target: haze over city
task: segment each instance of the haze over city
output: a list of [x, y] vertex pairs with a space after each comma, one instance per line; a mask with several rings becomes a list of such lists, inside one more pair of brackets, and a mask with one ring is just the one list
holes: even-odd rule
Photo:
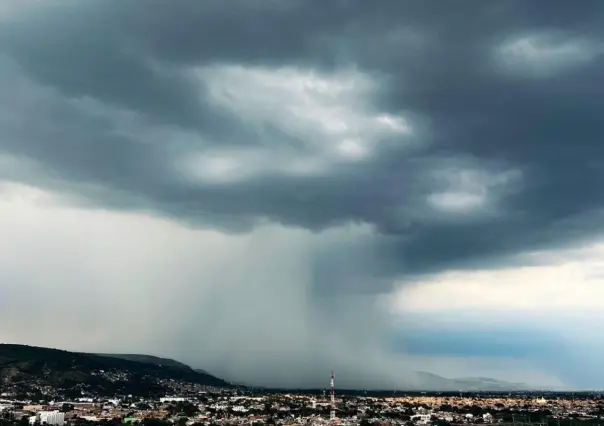
[[601, 363], [604, 341], [598, 325], [604, 318], [604, 161], [602, 114], [604, 103], [604, 3], [596, 0], [490, 1], [148, 0], [142, 1], [1, 0], [0, 9], [0, 341], [90, 352], [149, 354], [170, 357], [236, 383], [278, 387], [327, 387], [330, 369], [335, 369], [339, 388], [404, 389], [418, 383], [418, 370], [450, 377], [488, 377], [540, 387], [594, 389], [604, 387]]

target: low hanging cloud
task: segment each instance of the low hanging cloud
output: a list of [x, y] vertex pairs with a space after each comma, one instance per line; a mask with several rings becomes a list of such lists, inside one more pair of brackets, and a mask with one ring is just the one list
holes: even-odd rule
[[[84, 3], [66, 0], [51, 4], [29, 0], [0, 6], [0, 158], [2, 307], [2, 339], [87, 350], [144, 351], [173, 356], [236, 381], [283, 386], [319, 386], [330, 368], [338, 369], [339, 384], [368, 387], [406, 387], [417, 382], [412, 370], [447, 365], [442, 374], [459, 375], [462, 360], [413, 359], [410, 347], [394, 352], [386, 344], [397, 315], [415, 315], [404, 305], [394, 317], [388, 301], [418, 285], [418, 300], [456, 288], [455, 274], [469, 273], [483, 292], [496, 281], [491, 274], [532, 264], [528, 252], [557, 250], [598, 240], [602, 221], [601, 77], [603, 70], [602, 3], [587, 0], [571, 7], [563, 1], [446, 4], [415, 1], [351, 2], [254, 1], [147, 1], [144, 6], [110, 0]], [[510, 370], [538, 372], [539, 366], [499, 360]], [[42, 323], [49, 300], [60, 314]], [[19, 322], [19, 314], [27, 305], [35, 313]]]

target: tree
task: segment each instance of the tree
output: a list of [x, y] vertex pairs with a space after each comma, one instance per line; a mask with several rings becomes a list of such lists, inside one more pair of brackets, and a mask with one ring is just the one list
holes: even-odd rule
[[152, 418], [147, 418], [142, 421], [142, 425], [145, 426], [170, 426], [173, 425], [169, 422], [164, 420]]
[[483, 413], [483, 408], [479, 406], [474, 405], [470, 408], [469, 412], [474, 416], [481, 416]]
[[73, 410], [74, 409], [74, 405], [72, 404], [62, 404], [60, 408], [60, 412], [66, 413]]
[[375, 412], [375, 411], [371, 410], [373, 409], [368, 409], [366, 412], [366, 416], [370, 418], [373, 418], [377, 416]]
[[200, 412], [196, 405], [190, 402], [186, 401], [184, 402], [178, 402], [167, 407], [167, 410], [170, 415], [174, 416], [182, 413], [187, 417], [193, 417]]

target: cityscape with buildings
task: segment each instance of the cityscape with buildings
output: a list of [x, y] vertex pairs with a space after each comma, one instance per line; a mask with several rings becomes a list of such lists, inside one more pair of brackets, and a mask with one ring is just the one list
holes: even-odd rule
[[332, 370], [328, 388], [322, 390], [296, 391], [257, 389], [239, 386], [215, 387], [173, 380], [157, 382], [168, 393], [159, 397], [117, 394], [112, 396], [104, 396], [82, 390], [79, 397], [67, 397], [63, 391], [44, 386], [3, 385], [0, 395], [0, 417], [2, 424], [64, 425], [69, 424], [124, 424], [141, 423], [145, 425], [175, 424], [180, 426], [203, 425], [319, 425], [323, 424], [356, 425], [435, 425], [440, 426], [464, 424], [533, 424], [562, 426], [600, 424], [604, 406], [604, 398], [598, 393], [578, 393], [574, 394], [521, 392], [505, 393], [463, 393], [384, 391], [336, 391], [335, 376]]

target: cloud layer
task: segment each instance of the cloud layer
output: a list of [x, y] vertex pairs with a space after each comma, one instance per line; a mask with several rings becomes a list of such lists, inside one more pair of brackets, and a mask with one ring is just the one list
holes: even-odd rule
[[[561, 261], [555, 256], [529, 256], [543, 251], [569, 257], [568, 247], [599, 243], [602, 222], [602, 86], [599, 81], [604, 69], [604, 10], [601, 2], [586, 0], [572, 7], [564, 1], [448, 4], [419, 1], [360, 2], [254, 1], [146, 1], [145, 6], [117, 1], [31, 1], [5, 2], [0, 9], [0, 142], [2, 302], [2, 339], [101, 349], [152, 351], [175, 356], [235, 380], [278, 385], [320, 385], [332, 366], [349, 386], [407, 386], [415, 380], [410, 371], [434, 362], [411, 359], [412, 346], [393, 353], [384, 341], [397, 314], [412, 321], [417, 309], [433, 301], [431, 317], [447, 310], [454, 294], [476, 294], [501, 310], [515, 310], [523, 294], [551, 294], [550, 311], [565, 309], [557, 275], [542, 269]], [[592, 276], [579, 299], [601, 306], [588, 295], [602, 280]], [[397, 300], [396, 290], [416, 301], [399, 304], [394, 317], [387, 307]], [[41, 324], [48, 299], [62, 314]], [[19, 312], [27, 306], [37, 314], [19, 322]], [[463, 369], [456, 360], [446, 372], [455, 376]], [[537, 365], [517, 364], [516, 369], [543, 370]], [[557, 367], [548, 366], [542, 374], [557, 376]], [[584, 285], [572, 275], [563, 285]], [[583, 257], [574, 270], [587, 268]]]

